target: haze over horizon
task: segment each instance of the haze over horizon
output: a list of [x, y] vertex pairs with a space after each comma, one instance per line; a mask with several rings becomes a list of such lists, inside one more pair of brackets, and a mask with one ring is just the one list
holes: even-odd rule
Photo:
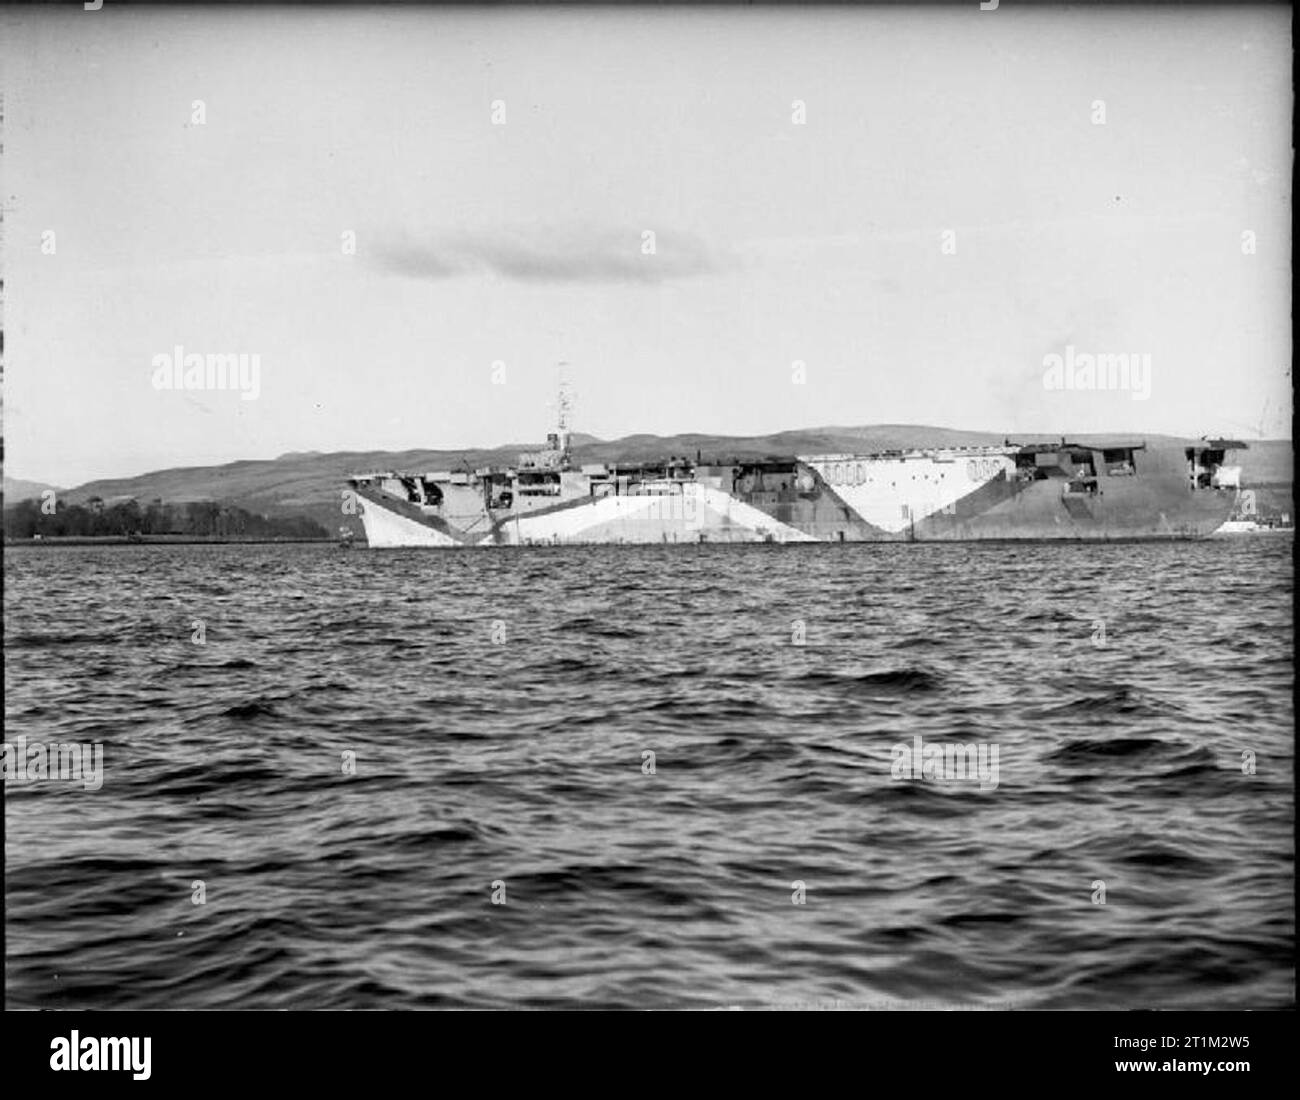
[[[298, 452], [481, 448], [542, 439], [554, 420], [555, 363], [563, 360], [578, 395], [574, 430], [608, 440], [639, 433], [750, 436], [832, 425], [919, 424], [1039, 437], [1117, 433], [1290, 438], [1291, 33], [1287, 11], [1261, 8], [1032, 9], [942, 9], [404, 10], [231, 9], [5, 10], [0, 16], [4, 96], [5, 474], [62, 485]], [[180, 346], [187, 352], [259, 356], [259, 394], [154, 388], [155, 357]], [[1150, 393], [1045, 389], [1044, 358], [1079, 353], [1151, 355]]]

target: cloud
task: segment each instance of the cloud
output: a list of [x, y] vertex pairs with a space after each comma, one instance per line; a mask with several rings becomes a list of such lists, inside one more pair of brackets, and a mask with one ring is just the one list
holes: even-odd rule
[[534, 227], [536, 228], [431, 234], [416, 238], [410, 235], [379, 242], [371, 254], [376, 265], [387, 273], [408, 277], [433, 280], [490, 274], [511, 281], [545, 284], [568, 283], [610, 283], [655, 284], [717, 272], [732, 266], [715, 255], [698, 236], [670, 229], [654, 230], [652, 253], [642, 229]]

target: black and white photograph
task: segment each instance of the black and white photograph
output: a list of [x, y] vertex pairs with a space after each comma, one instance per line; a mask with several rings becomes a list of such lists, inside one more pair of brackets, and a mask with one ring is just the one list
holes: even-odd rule
[[[960, 2], [839, 5], [147, 4], [96, 1], [0, 7], [0, 296], [3, 300], [5, 1007], [19, 1012], [529, 1010], [964, 1013], [1249, 1012], [1295, 1009], [1294, 524], [1291, 361], [1292, 11], [1284, 5]], [[1247, 1032], [1222, 1027], [1214, 1044], [1116, 1034], [1110, 1074], [1248, 1074]], [[49, 1018], [48, 1069], [149, 1078], [149, 1049], [90, 1017]]]

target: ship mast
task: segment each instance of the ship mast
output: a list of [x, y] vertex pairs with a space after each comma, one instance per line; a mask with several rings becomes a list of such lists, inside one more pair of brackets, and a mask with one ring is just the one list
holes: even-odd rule
[[564, 373], [566, 363], [560, 362], [560, 376], [557, 389], [557, 422], [558, 448], [565, 462], [569, 460], [574, 397], [573, 388]]

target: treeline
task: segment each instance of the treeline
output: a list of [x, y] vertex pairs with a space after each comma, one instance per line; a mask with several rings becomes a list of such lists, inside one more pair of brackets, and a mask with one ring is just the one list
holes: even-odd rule
[[44, 511], [39, 500], [27, 500], [3, 509], [4, 537], [18, 539], [61, 537], [183, 536], [208, 538], [325, 539], [330, 535], [320, 524], [306, 517], [268, 517], [233, 506], [209, 502], [167, 504], [155, 501], [143, 507], [133, 499], [112, 504], [68, 504], [58, 501], [53, 512]]

